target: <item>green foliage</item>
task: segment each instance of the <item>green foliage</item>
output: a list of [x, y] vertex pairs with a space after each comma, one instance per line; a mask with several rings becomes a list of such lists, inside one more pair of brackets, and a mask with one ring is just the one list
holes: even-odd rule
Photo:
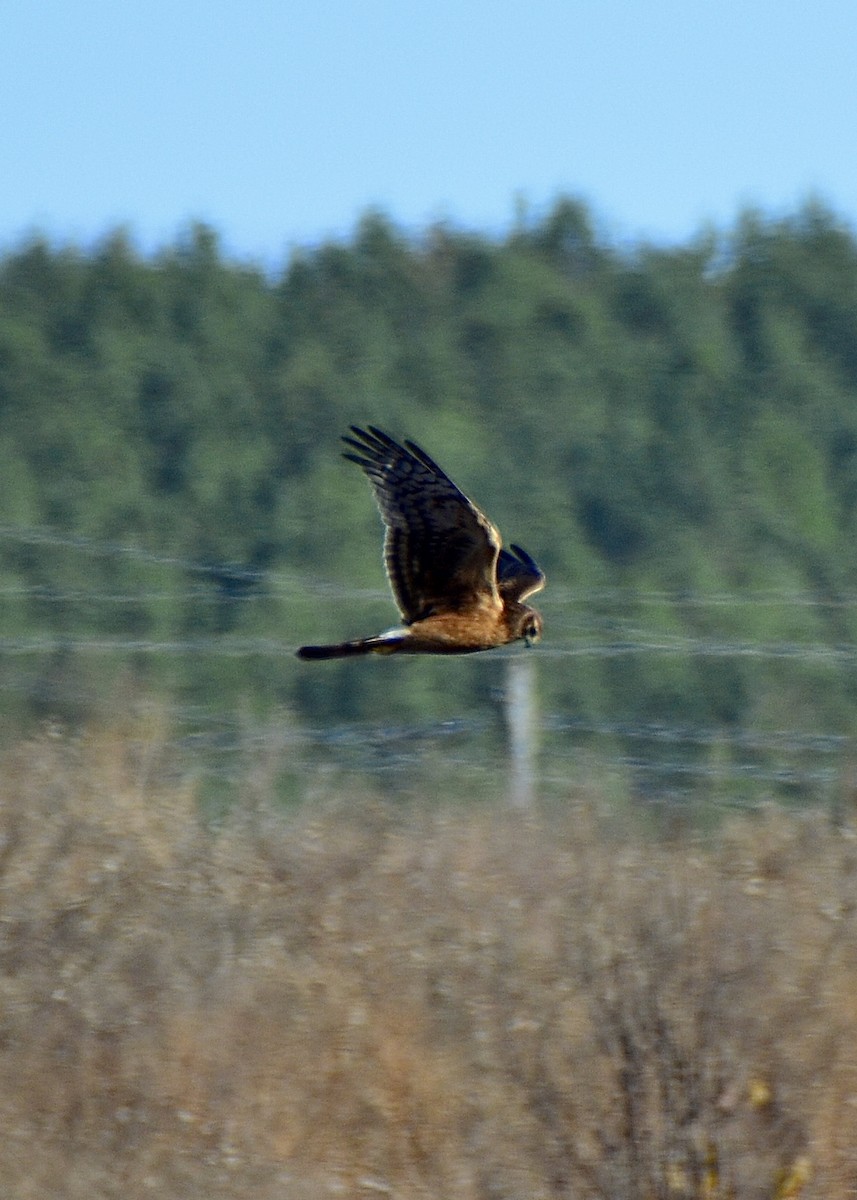
[[[683, 248], [618, 250], [600, 240], [585, 206], [565, 198], [539, 221], [522, 216], [506, 239], [494, 240], [440, 226], [410, 238], [379, 213], [364, 216], [351, 239], [297, 252], [275, 277], [225, 259], [213, 230], [198, 225], [153, 259], [143, 259], [121, 231], [87, 253], [34, 240], [0, 259], [0, 497], [6, 534], [0, 541], [0, 576], [9, 595], [7, 628], [44, 637], [112, 635], [166, 641], [187, 636], [276, 638], [288, 644], [371, 631], [396, 620], [385, 590], [377, 515], [361, 475], [338, 458], [338, 438], [351, 422], [373, 422], [421, 442], [492, 516], [510, 540], [520, 540], [544, 563], [554, 590], [545, 594], [549, 647], [570, 652], [587, 640], [584, 616], [619, 644], [633, 627], [680, 647], [716, 638], [807, 643], [853, 640], [857, 622], [845, 601], [857, 587], [857, 241], [814, 202], [781, 222], [745, 213], [729, 238], [701, 237]], [[678, 650], [660, 655], [545, 658], [543, 705], [578, 714], [605, 712], [739, 724], [753, 712], [783, 721], [823, 687], [830, 719], [847, 725], [857, 696], [808, 669], [805, 691], [792, 697], [777, 671]], [[266, 664], [237, 655], [171, 666], [178, 689], [230, 703], [261, 688], [308, 719], [438, 715], [486, 704], [501, 670], [495, 659], [468, 663], [343, 663], [309, 670], [284, 656]], [[681, 597], [780, 589], [824, 601], [804, 607], [748, 604], [717, 612]], [[628, 599], [623, 613], [590, 597], [617, 589]], [[125, 597], [122, 605], [85, 599], [99, 594]], [[47, 594], [84, 597], [63, 604]]]

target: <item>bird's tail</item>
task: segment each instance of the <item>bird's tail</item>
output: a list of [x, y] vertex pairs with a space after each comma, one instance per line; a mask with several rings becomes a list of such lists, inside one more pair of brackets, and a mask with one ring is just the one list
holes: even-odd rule
[[391, 654], [397, 651], [405, 639], [400, 636], [385, 634], [333, 644], [301, 646], [297, 651], [297, 657], [306, 660], [322, 660], [371, 654]]

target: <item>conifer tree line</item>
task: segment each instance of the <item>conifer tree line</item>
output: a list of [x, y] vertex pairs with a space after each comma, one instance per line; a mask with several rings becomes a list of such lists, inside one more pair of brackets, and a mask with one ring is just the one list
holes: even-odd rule
[[[414, 235], [377, 213], [366, 214], [348, 239], [295, 251], [276, 273], [230, 260], [210, 227], [195, 226], [168, 248], [145, 256], [119, 231], [86, 251], [35, 238], [4, 252], [0, 265], [0, 595], [6, 638], [38, 637], [52, 646], [26, 667], [36, 680], [52, 671], [85, 677], [80, 638], [98, 635], [140, 644], [173, 639], [274, 638], [286, 646], [367, 632], [366, 620], [396, 623], [382, 574], [378, 517], [359, 472], [339, 458], [339, 437], [351, 423], [372, 423], [421, 443], [502, 528], [537, 557], [550, 578], [543, 600], [547, 651], [628, 640], [630, 629], [696, 647], [697, 653], [545, 656], [542, 683], [550, 710], [717, 723], [848, 729], [857, 704], [850, 665], [799, 652], [801, 647], [850, 647], [857, 627], [857, 241], [853, 232], [818, 202], [780, 219], [746, 211], [726, 234], [703, 233], [679, 247], [619, 246], [598, 235], [593, 215], [576, 200], [565, 199], [498, 238], [439, 225]], [[482, 702], [493, 669], [468, 662], [337, 664], [310, 671], [287, 656], [235, 654], [213, 666], [190, 654], [169, 666], [188, 695], [202, 685], [229, 700], [259, 686], [304, 717], [439, 713]], [[698, 652], [722, 642], [795, 649], [801, 670], [780, 659]], [[158, 674], [155, 659], [128, 652], [136, 672]], [[24, 669], [3, 658], [0, 673]]]

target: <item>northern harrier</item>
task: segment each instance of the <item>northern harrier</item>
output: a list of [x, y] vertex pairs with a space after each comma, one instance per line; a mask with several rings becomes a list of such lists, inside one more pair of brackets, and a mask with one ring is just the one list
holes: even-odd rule
[[542, 624], [540, 614], [522, 602], [545, 585], [545, 576], [529, 554], [516, 545], [503, 550], [499, 531], [422, 449], [408, 440], [401, 445], [375, 427], [350, 427], [355, 437], [342, 438], [356, 452], [343, 454], [362, 468], [370, 480], [386, 528], [385, 559], [387, 573], [404, 625], [375, 636], [329, 645], [301, 647], [296, 653], [303, 659], [325, 659], [373, 653], [455, 654], [482, 651], [523, 639], [528, 645], [540, 639]]

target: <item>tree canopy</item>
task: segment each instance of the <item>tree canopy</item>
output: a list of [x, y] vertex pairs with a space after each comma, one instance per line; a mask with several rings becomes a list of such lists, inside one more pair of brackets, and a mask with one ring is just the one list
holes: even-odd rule
[[[155, 657], [135, 658], [134, 645], [192, 639], [267, 639], [282, 647], [372, 632], [396, 621], [382, 576], [379, 521], [361, 475], [339, 458], [339, 434], [368, 421], [422, 444], [513, 540], [523, 542], [548, 572], [546, 649], [569, 650], [588, 640], [627, 642], [634, 627], [696, 648], [718, 639], [783, 646], [854, 645], [857, 582], [857, 242], [852, 232], [816, 202], [781, 220], [745, 212], [730, 232], [675, 247], [610, 245], [582, 204], [563, 198], [545, 215], [496, 239], [440, 225], [411, 237], [380, 213], [367, 213], [349, 239], [299, 251], [275, 274], [227, 259], [212, 228], [197, 225], [169, 248], [145, 258], [120, 231], [87, 252], [35, 238], [0, 258], [0, 587], [7, 635], [50, 642], [32, 676], [59, 671], [80, 680], [82, 636], [124, 639], [136, 672], [156, 675]], [[850, 672], [810, 662], [798, 690], [783, 687], [782, 663], [678, 651], [661, 657], [547, 655], [543, 676], [552, 709], [722, 722], [799, 720], [811, 696], [820, 726], [849, 727], [857, 702]], [[307, 719], [445, 711], [483, 702], [491, 670], [468, 663], [345, 663], [314, 670], [283, 656], [235, 651], [215, 671], [189, 652], [176, 670], [182, 690], [213, 689], [227, 701], [260, 686]], [[737, 601], [717, 607], [699, 602], [720, 595]]]

